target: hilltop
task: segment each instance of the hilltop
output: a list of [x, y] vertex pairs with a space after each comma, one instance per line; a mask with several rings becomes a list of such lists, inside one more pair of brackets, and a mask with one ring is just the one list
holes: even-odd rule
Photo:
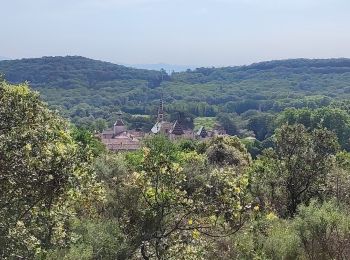
[[350, 59], [299, 59], [261, 62], [246, 66], [242, 66], [215, 68], [200, 68], [169, 74], [164, 71], [138, 69], [90, 59], [77, 56], [47, 57], [32, 59], [0, 61], [0, 73], [5, 74], [5, 78], [12, 83], [28, 81], [33, 88], [40, 91], [41, 95], [50, 105], [58, 108], [66, 115], [74, 119], [87, 118], [91, 120], [102, 118], [110, 121], [112, 112], [119, 109], [132, 114], [153, 114], [163, 90], [167, 112], [183, 111], [194, 116], [207, 116], [212, 117], [221, 112], [241, 114], [250, 110], [256, 110], [273, 113], [281, 111], [287, 107], [312, 107], [328, 105], [334, 100], [350, 99]]
[[85, 86], [91, 88], [98, 88], [100, 82], [108, 82], [118, 80], [138, 80], [147, 81], [151, 87], [159, 85], [160, 73], [159, 71], [132, 68], [107, 62], [100, 61], [78, 56], [69, 56], [63, 57], [57, 56], [55, 57], [48, 57], [1, 61], [0, 66], [0, 71], [6, 75], [6, 79], [11, 82], [17, 83], [25, 81], [29, 81], [33, 87], [59, 87], [67, 89], [77, 87], [77, 85]]
[[10, 58], [2, 56], [0, 56], [0, 60], [10, 60]]

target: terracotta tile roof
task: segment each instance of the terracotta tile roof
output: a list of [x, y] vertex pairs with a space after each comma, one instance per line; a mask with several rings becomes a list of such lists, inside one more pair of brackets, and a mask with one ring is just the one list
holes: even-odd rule
[[132, 138], [126, 135], [121, 135], [116, 137], [108, 139], [102, 139], [102, 142], [106, 145], [108, 149], [113, 150], [136, 150], [140, 148], [140, 142], [138, 139]]
[[114, 134], [114, 131], [109, 129], [108, 130], [104, 130], [102, 133], [102, 135], [107, 134]]

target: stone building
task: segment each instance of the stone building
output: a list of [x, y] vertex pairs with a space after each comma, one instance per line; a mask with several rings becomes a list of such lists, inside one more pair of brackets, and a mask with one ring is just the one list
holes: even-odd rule
[[151, 131], [152, 134], [162, 134], [168, 137], [172, 140], [178, 139], [181, 138], [188, 138], [192, 139], [195, 136], [193, 131], [191, 130], [184, 130], [181, 124], [177, 120], [174, 122], [169, 122], [164, 120], [164, 105], [163, 98], [161, 98], [158, 110], [157, 122], [155, 124], [152, 128]]
[[126, 126], [121, 117], [121, 112], [117, 114], [119, 117], [114, 124], [112, 129], [109, 129], [102, 132], [99, 137], [109, 150], [114, 151], [129, 151], [138, 150], [140, 147], [140, 141], [144, 134], [137, 131], [128, 131]]
[[178, 120], [174, 122], [169, 122], [164, 119], [164, 105], [163, 98], [161, 98], [158, 109], [157, 121], [151, 129], [150, 133], [145, 133], [141, 131], [132, 130], [128, 130], [125, 124], [121, 118], [122, 113], [120, 111], [118, 114], [118, 118], [111, 129], [104, 130], [99, 136], [101, 140], [106, 146], [109, 150], [114, 151], [129, 151], [138, 150], [141, 145], [141, 140], [147, 135], [162, 134], [166, 136], [171, 140], [182, 139], [197, 139], [202, 140], [206, 139], [211, 138], [218, 135], [224, 135], [226, 134], [225, 130], [219, 128], [210, 131], [206, 130], [204, 126], [201, 126], [197, 132], [191, 129], [184, 129]]

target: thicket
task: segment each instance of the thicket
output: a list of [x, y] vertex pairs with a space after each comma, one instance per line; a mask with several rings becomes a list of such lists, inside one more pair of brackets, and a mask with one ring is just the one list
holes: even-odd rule
[[[268, 123], [269, 119], [287, 108], [305, 108], [314, 109], [330, 105], [336, 101], [346, 101], [350, 96], [350, 59], [303, 60], [305, 59], [277, 61], [259, 63], [248, 66], [216, 68], [199, 68], [169, 75], [162, 71], [141, 70], [75, 56], [67, 57], [45, 57], [37, 59], [27, 59], [8, 61], [0, 61], [0, 71], [10, 83], [18, 83], [29, 81], [31, 86], [40, 92], [44, 100], [49, 103], [52, 109], [58, 109], [63, 116], [70, 119], [74, 124], [94, 130], [99, 130], [104, 127], [112, 125], [117, 117], [116, 112], [121, 110], [125, 113], [131, 128], [137, 127], [149, 131], [152, 119], [156, 114], [158, 104], [162, 93], [166, 104], [165, 108], [171, 119], [181, 117], [191, 128], [191, 121], [197, 117], [216, 117], [219, 122], [228, 124], [230, 133], [239, 135], [241, 131], [247, 133], [246, 129], [253, 128], [257, 121]], [[257, 138], [262, 141], [273, 129], [256, 132]], [[265, 119], [256, 119], [255, 115], [265, 114]], [[130, 115], [146, 115], [152, 118], [136, 117]], [[222, 114], [229, 115], [230, 120], [225, 119]]]
[[40, 100], [39, 94], [30, 90], [25, 84], [12, 85], [1, 79], [0, 89], [0, 258], [5, 259], [346, 259], [350, 258], [349, 244], [350, 234], [349, 200], [350, 178], [350, 154], [337, 142], [346, 139], [347, 111], [332, 108], [311, 110], [288, 110], [279, 115], [275, 132], [271, 130], [270, 147], [265, 150], [254, 160], [247, 148], [253, 148], [237, 137], [218, 137], [204, 142], [185, 140], [170, 142], [166, 137], [156, 136], [145, 139], [139, 151], [117, 154], [106, 151], [90, 132], [72, 126]]

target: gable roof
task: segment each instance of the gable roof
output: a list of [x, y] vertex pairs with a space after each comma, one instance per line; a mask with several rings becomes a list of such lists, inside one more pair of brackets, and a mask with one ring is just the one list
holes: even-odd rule
[[114, 122], [114, 126], [125, 126], [125, 125], [122, 119], [117, 119], [115, 123]]
[[155, 134], [162, 132], [163, 133], [167, 133], [168, 131], [170, 132], [173, 127], [173, 124], [169, 122], [165, 121], [159, 121], [152, 127], [151, 132]]
[[161, 126], [161, 122], [158, 122], [152, 127], [151, 132], [155, 134], [160, 132]]
[[198, 135], [196, 136], [199, 136], [203, 138], [207, 137], [207, 132], [204, 126], [201, 126], [199, 130], [198, 130], [196, 134]]
[[177, 119], [173, 125], [172, 129], [171, 129], [170, 133], [176, 135], [183, 135], [184, 133], [184, 132], [179, 122], [178, 123]]

